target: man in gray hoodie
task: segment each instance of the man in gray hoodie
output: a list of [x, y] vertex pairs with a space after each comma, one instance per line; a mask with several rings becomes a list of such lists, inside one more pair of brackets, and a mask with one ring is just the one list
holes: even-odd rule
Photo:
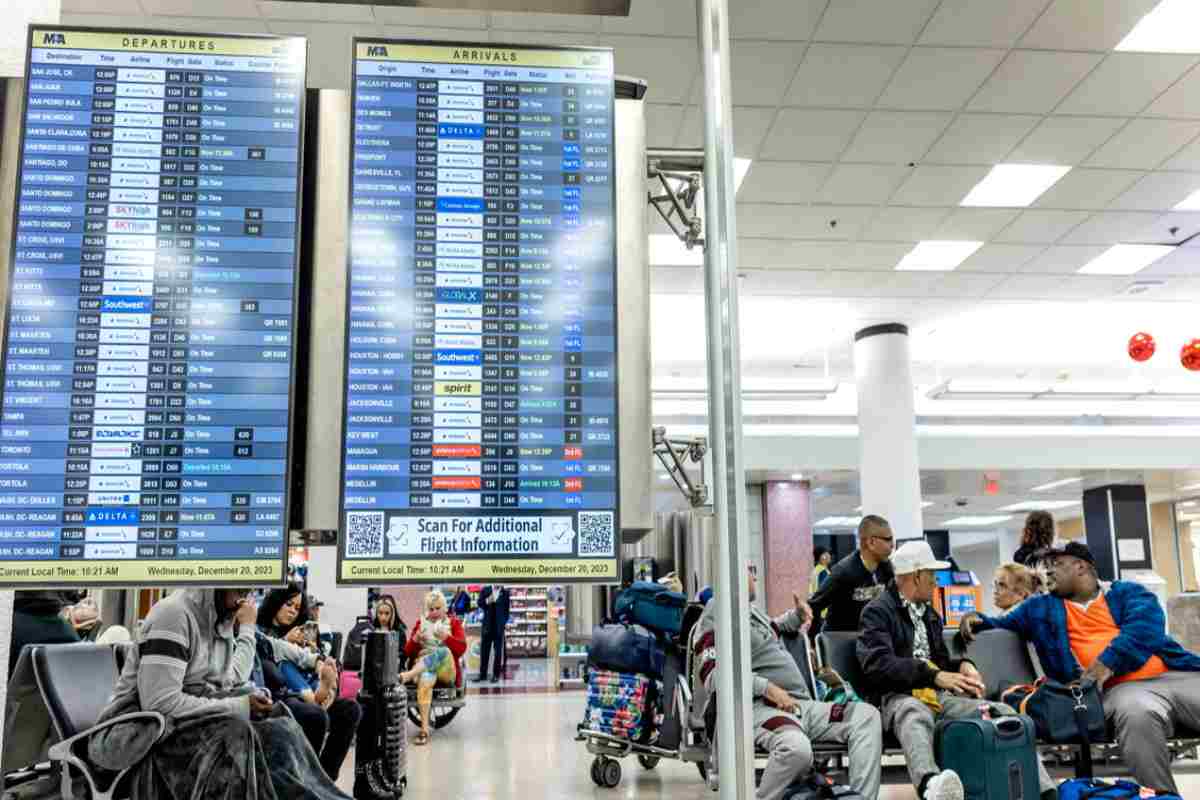
[[[780, 639], [783, 634], [798, 635], [807, 619], [804, 604], [794, 595], [795, 608], [773, 620], [752, 605], [749, 615], [755, 745], [770, 755], [756, 794], [757, 800], [777, 800], [783, 797], [788, 787], [811, 769], [813, 761], [812, 741], [834, 742], [849, 745], [849, 785], [866, 800], [877, 800], [880, 789], [882, 744], [880, 713], [868, 703], [835, 704], [816, 702], [809, 693], [802, 672]], [[694, 657], [707, 692], [713, 697], [716, 690], [716, 606], [710, 601], [697, 624], [700, 628], [694, 639]], [[757, 580], [753, 566], [748, 573], [750, 601], [755, 600]]]

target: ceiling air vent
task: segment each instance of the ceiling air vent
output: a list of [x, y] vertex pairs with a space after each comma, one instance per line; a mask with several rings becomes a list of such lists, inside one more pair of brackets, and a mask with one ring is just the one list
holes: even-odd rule
[[1166, 287], [1167, 283], [1165, 280], [1155, 280], [1147, 279], [1132, 282], [1119, 291], [1120, 296], [1137, 297], [1143, 297], [1152, 294], [1158, 294]]

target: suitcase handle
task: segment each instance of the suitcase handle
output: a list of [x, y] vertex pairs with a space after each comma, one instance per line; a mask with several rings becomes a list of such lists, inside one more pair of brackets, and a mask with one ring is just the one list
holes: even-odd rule
[[997, 734], [1000, 738], [1016, 738], [1024, 734], [1025, 727], [1021, 719], [1017, 717], [1007, 717], [997, 720], [995, 723]]

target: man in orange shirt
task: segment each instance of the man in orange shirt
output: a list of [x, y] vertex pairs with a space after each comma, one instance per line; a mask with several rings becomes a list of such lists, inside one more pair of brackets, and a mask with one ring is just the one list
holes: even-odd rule
[[998, 628], [1014, 631], [1034, 644], [1047, 677], [1063, 683], [1084, 680], [1100, 683], [1104, 695], [1105, 713], [1114, 728], [1124, 756], [1139, 784], [1158, 791], [1179, 794], [1171, 771], [1167, 739], [1177, 734], [1200, 732], [1200, 657], [1188, 651], [1166, 633], [1165, 615], [1157, 598], [1137, 582], [1116, 581], [1106, 588], [1098, 580], [1094, 557], [1085, 544], [1070, 541], [1064, 548], [1047, 552], [1051, 563], [1049, 594], [1030, 597], [1005, 617], [990, 617], [973, 614], [964, 617], [959, 628], [969, 642], [975, 631]]

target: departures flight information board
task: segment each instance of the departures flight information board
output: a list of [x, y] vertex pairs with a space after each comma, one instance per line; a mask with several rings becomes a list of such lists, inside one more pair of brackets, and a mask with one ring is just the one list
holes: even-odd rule
[[303, 39], [36, 27], [30, 33], [17, 208], [6, 329], [0, 451], [0, 584], [228, 585], [282, 582], [285, 573], [302, 132], [306, 44]]
[[603, 49], [558, 49], [356, 39], [354, 45], [347, 344], [339, 581], [345, 583], [607, 581], [617, 579], [618, 493], [617, 340], [612, 51]]

